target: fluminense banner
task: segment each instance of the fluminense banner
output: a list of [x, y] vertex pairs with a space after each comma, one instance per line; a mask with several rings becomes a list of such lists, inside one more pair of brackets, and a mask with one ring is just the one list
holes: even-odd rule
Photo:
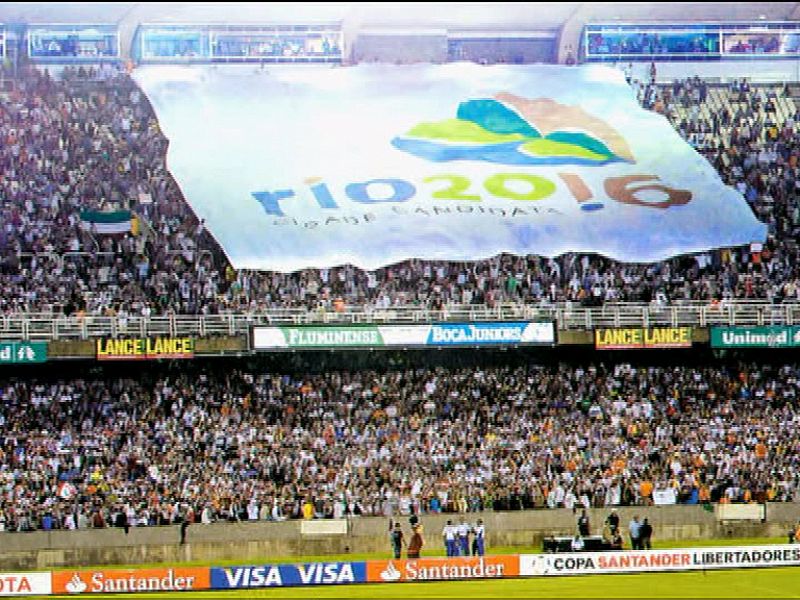
[[287, 271], [347, 263], [370, 270], [406, 259], [480, 260], [502, 252], [555, 256], [568, 252], [598, 253], [627, 262], [652, 262], [685, 253], [765, 241], [766, 231], [739, 193], [724, 184], [710, 164], [681, 139], [664, 117], [640, 108], [622, 73], [606, 66], [481, 65], [456, 63], [444, 65], [361, 65], [352, 67], [272, 66], [268, 68], [204, 66], [144, 66], [133, 74], [151, 101], [169, 143], [168, 164], [189, 202], [223, 247], [235, 268]]
[[483, 323], [445, 323], [422, 325], [364, 325], [273, 327], [253, 327], [253, 348], [257, 350], [272, 350], [286, 348], [329, 349], [333, 348], [364, 347], [374, 348], [383, 347], [465, 346], [518, 345], [555, 344], [554, 324], [550, 322], [489, 322]]

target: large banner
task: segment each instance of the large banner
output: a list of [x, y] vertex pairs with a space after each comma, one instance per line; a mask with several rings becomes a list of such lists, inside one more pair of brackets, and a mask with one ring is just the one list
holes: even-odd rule
[[515, 555], [502, 556], [434, 558], [426, 558], [403, 560], [376, 560], [367, 562], [367, 581], [384, 583], [430, 581], [435, 580], [455, 580], [514, 577], [520, 574], [519, 556]]
[[711, 347], [716, 348], [787, 348], [800, 347], [800, 326], [762, 326], [760, 327], [711, 327]]
[[185, 359], [194, 358], [194, 338], [122, 338], [120, 339], [96, 339], [96, 357], [98, 361], [119, 360]]
[[677, 497], [675, 489], [671, 488], [658, 488], [653, 491], [652, 497], [654, 505], [672, 505], [677, 504]]
[[529, 555], [520, 555], [520, 576], [580, 575], [598, 573], [622, 573], [722, 569], [754, 567], [772, 567], [800, 565], [800, 546], [792, 545], [771, 546], [717, 547], [639, 551], [626, 551]]
[[52, 593], [76, 595], [85, 593], [144, 592], [172, 592], [210, 589], [210, 569], [198, 567], [174, 567], [176, 568], [120, 569], [76, 570], [52, 572]]
[[0, 596], [48, 595], [52, 593], [51, 576], [51, 572], [26, 572], [24, 573], [0, 573]]
[[213, 568], [210, 571], [212, 589], [233, 589], [311, 585], [322, 585], [362, 583], [367, 581], [365, 562], [331, 562], [327, 563], [281, 564]]
[[258, 350], [269, 350], [303, 348], [310, 349], [401, 347], [484, 346], [554, 344], [555, 340], [554, 324], [550, 322], [487, 322], [483, 323], [445, 323], [426, 325], [379, 325], [272, 327], [253, 327], [253, 349]]
[[692, 344], [692, 327], [663, 327], [650, 329], [634, 328], [610, 329], [595, 329], [595, 349], [621, 349], [690, 348]]
[[47, 361], [47, 352], [48, 346], [47, 342], [0, 342], [0, 364], [14, 364], [41, 363]]
[[651, 262], [690, 252], [765, 241], [766, 231], [738, 192], [724, 185], [712, 166], [683, 141], [663, 116], [641, 109], [620, 71], [601, 66], [483, 65], [455, 63], [446, 65], [364, 65], [342, 68], [291, 66], [260, 69], [211, 66], [144, 66], [132, 74], [151, 100], [169, 144], [168, 164], [189, 202], [221, 244], [236, 269], [292, 270], [346, 264], [372, 269], [407, 259], [478, 260], [504, 252], [555, 256], [568, 252], [600, 253], [622, 261]]

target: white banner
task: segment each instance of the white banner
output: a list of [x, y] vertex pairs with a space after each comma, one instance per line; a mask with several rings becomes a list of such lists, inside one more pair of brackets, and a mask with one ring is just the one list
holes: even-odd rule
[[766, 519], [766, 504], [758, 503], [750, 503], [746, 504], [714, 504], [714, 510], [715, 516], [718, 520], [727, 521], [733, 520], [752, 521], [761, 521]]
[[653, 490], [653, 501], [655, 505], [672, 505], [677, 503], [677, 498], [676, 491], [672, 488], [662, 488]]
[[486, 322], [482, 323], [443, 323], [427, 325], [361, 325], [349, 326], [345, 325], [282, 327], [253, 327], [253, 348], [259, 350], [290, 348], [382, 347], [403, 346], [476, 346], [536, 344], [553, 344], [555, 340], [555, 331], [553, 322]]
[[520, 555], [520, 575], [527, 576], [577, 575], [589, 574], [698, 570], [755, 567], [771, 567], [800, 565], [800, 545], [711, 547], [703, 548], [656, 550], [524, 555]]
[[641, 109], [620, 71], [603, 66], [481, 65], [457, 63], [445, 65], [362, 65], [351, 67], [302, 67], [144, 66], [133, 73], [152, 103], [169, 143], [168, 164], [186, 197], [238, 269], [293, 270], [346, 264], [373, 269], [410, 258], [459, 261], [484, 259], [503, 252], [555, 256], [568, 252], [598, 253], [627, 262], [651, 262], [690, 252], [765, 241], [766, 231], [738, 192], [724, 184], [710, 164], [683, 141], [663, 116]]
[[51, 572], [27, 572], [25, 573], [0, 573], [0, 596], [48, 595], [52, 593]]

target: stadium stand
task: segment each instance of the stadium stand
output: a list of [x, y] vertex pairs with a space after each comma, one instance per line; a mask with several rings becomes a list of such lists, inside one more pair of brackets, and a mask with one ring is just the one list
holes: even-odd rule
[[[163, 525], [184, 522], [302, 519], [307, 504], [316, 517], [585, 507], [651, 505], [655, 493], [673, 492], [678, 503], [797, 501], [799, 492], [798, 366], [646, 367], [565, 364], [552, 366], [326, 371], [313, 375], [188, 368], [176, 375], [7, 378], [0, 382], [0, 531]], [[418, 307], [529, 305], [575, 302], [588, 306], [637, 301], [663, 305], [699, 301], [765, 300], [774, 303], [800, 300], [798, 124], [800, 111], [787, 85], [754, 85], [742, 80], [725, 86], [694, 78], [666, 84], [633, 81], [641, 105], [667, 117], [677, 131], [715, 166], [723, 180], [740, 191], [769, 231], [767, 244], [686, 255], [657, 264], [624, 264], [594, 255], [568, 254], [556, 259], [504, 255], [473, 263], [411, 260], [367, 273], [349, 266], [288, 274], [236, 271], [185, 200], [165, 165], [167, 144], [151, 106], [123, 68], [66, 67], [58, 77], [33, 67], [20, 68], [11, 90], [0, 95], [0, 311], [4, 315], [128, 316], [268, 313], [275, 308], [339, 311], [347, 307]], [[89, 213], [131, 211], [137, 230], [107, 235], [81, 217]]]
[[677, 503], [795, 501], [800, 493], [797, 396], [800, 391], [799, 366], [648, 367], [559, 364], [551, 366], [334, 371], [305, 376], [222, 369], [184, 370], [167, 377], [7, 380], [0, 385], [0, 523], [6, 531], [64, 528], [164, 525], [189, 520], [196, 522], [300, 519], [307, 503], [316, 518], [538, 508], [652, 505], [655, 494], [673, 492]]
[[[2, 136], [7, 142], [0, 151], [3, 168], [2, 293], [0, 308], [4, 314], [31, 313], [109, 315], [216, 314], [227, 311], [260, 312], [286, 307], [338, 310], [345, 306], [386, 308], [413, 305], [438, 309], [449, 304], [470, 304], [580, 302], [587, 305], [626, 301], [670, 303], [691, 300], [761, 299], [776, 302], [800, 299], [795, 237], [800, 227], [800, 209], [795, 201], [798, 185], [797, 107], [784, 86], [750, 86], [746, 81], [723, 87], [693, 79], [664, 86], [635, 83], [643, 105], [667, 116], [679, 132], [716, 166], [724, 180], [741, 191], [770, 232], [768, 242], [760, 249], [745, 247], [702, 253], [648, 265], [623, 264], [594, 255], [567, 254], [557, 259], [505, 256], [473, 263], [409, 261], [367, 273], [349, 266], [288, 274], [234, 271], [217, 244], [196, 218], [164, 165], [167, 141], [160, 132], [151, 107], [124, 70], [68, 68], [58, 81], [31, 67], [21, 75], [18, 87], [0, 101]], [[82, 223], [81, 212], [131, 210], [140, 220], [139, 235], [105, 235]]]

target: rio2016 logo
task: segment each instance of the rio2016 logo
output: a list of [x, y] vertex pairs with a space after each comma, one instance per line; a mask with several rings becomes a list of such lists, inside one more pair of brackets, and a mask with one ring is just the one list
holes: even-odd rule
[[[546, 98], [527, 99], [508, 93], [499, 93], [492, 99], [469, 100], [459, 105], [455, 119], [421, 123], [391, 141], [392, 147], [430, 162], [477, 161], [516, 166], [601, 166], [613, 164], [635, 164], [635, 159], [624, 137], [606, 122], [587, 113], [579, 107], [563, 105]], [[452, 172], [426, 177], [416, 184], [402, 178], [383, 178], [345, 184], [342, 191], [349, 200], [360, 205], [393, 204], [408, 202], [417, 196], [417, 186], [432, 186], [428, 196], [438, 200], [480, 202], [484, 199], [469, 177]], [[658, 209], [688, 204], [692, 198], [692, 191], [668, 187], [653, 174], [633, 174], [606, 178], [603, 182], [603, 191], [607, 197], [622, 204]], [[500, 172], [488, 176], [481, 182], [484, 190], [494, 198], [514, 201], [535, 202], [551, 197], [559, 187], [558, 182], [544, 176], [518, 172]], [[603, 202], [594, 200], [594, 193], [578, 173], [556, 172], [558, 180], [584, 211], [595, 211], [604, 208]], [[285, 217], [281, 202], [297, 196], [295, 189], [252, 192], [268, 216]], [[339, 209], [340, 205], [330, 187], [319, 177], [304, 180], [316, 204], [323, 209]], [[658, 200], [642, 196], [642, 192], [657, 192]]]
[[455, 119], [419, 124], [404, 135], [393, 139], [392, 144], [399, 149], [431, 161], [473, 160], [512, 165], [603, 165], [616, 162], [635, 163], [626, 141], [615, 129], [599, 118], [591, 116], [579, 107], [563, 105], [547, 98], [527, 99], [508, 93], [499, 93], [494, 98], [470, 100], [460, 104]]

